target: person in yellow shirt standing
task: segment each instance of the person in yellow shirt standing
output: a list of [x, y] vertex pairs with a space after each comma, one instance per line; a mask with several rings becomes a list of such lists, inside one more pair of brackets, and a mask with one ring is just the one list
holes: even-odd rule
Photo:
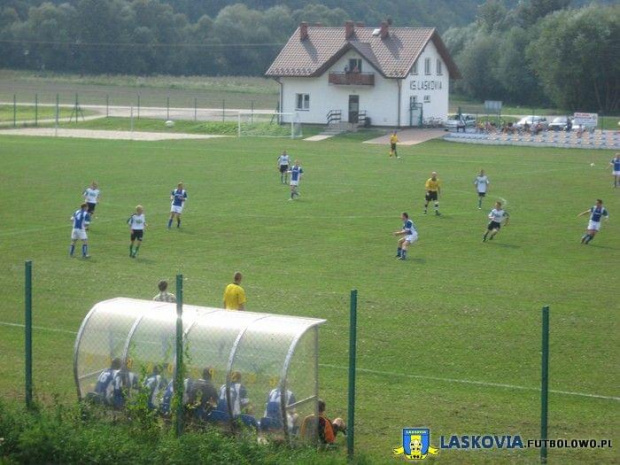
[[434, 201], [434, 208], [436, 217], [442, 215], [439, 211], [439, 204], [438, 200], [441, 188], [441, 183], [437, 176], [437, 172], [432, 172], [431, 177], [426, 181], [425, 186], [426, 193], [425, 198], [424, 214], [427, 214], [428, 204], [429, 206], [430, 201]]
[[223, 301], [224, 308], [228, 310], [244, 310], [245, 308], [246, 298], [244, 289], [240, 285], [242, 278], [242, 274], [239, 272], [235, 272], [233, 279], [235, 279], [233, 283], [227, 285], [224, 292]]
[[396, 156], [394, 157], [399, 158], [398, 154], [397, 153], [397, 144], [399, 140], [397, 136], [397, 132], [395, 131], [394, 130], [390, 137], [390, 152], [389, 157]]

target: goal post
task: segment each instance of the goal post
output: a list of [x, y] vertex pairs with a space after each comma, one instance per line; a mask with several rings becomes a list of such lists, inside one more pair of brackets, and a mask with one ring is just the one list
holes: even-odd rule
[[242, 110], [238, 115], [238, 137], [265, 137], [288, 138], [294, 139], [303, 137], [300, 119], [298, 113], [266, 112], [254, 111], [243, 112]]

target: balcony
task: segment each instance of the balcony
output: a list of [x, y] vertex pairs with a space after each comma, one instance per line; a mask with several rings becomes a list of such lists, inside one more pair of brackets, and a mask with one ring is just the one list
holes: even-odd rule
[[330, 72], [328, 79], [329, 84], [340, 85], [357, 85], [374, 86], [375, 82], [375, 77], [374, 73], [345, 72]]

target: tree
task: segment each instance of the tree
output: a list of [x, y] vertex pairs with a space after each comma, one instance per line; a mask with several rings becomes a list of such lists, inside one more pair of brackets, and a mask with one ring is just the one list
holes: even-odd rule
[[620, 6], [612, 6], [606, 7], [593, 6], [580, 10], [565, 11], [546, 17], [539, 25], [540, 34], [528, 47], [527, 53], [533, 64], [533, 68], [540, 78], [546, 92], [558, 107], [569, 110], [618, 112], [620, 97]]

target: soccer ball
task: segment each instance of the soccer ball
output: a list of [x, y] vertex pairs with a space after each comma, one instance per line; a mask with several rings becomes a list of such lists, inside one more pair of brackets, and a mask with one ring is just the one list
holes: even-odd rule
[[591, 163], [590, 166], [593, 167], [596, 165], [593, 163]]
[[171, 120], [167, 120], [166, 122], [165, 120], [165, 126], [169, 128], [175, 127], [174, 126], [175, 122]]

